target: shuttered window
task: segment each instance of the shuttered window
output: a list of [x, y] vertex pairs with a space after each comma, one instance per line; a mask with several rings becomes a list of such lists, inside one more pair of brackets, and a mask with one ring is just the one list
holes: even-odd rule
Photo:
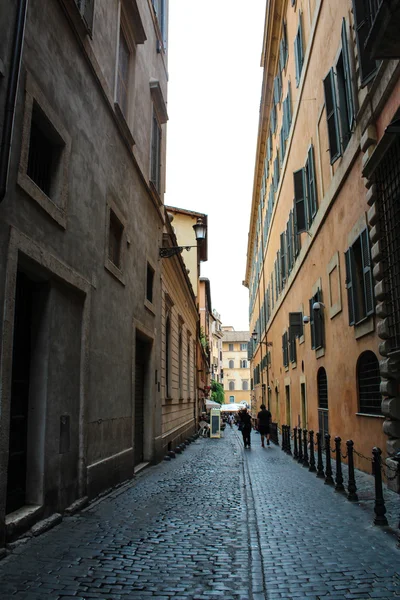
[[[338, 81], [338, 85], [343, 88], [342, 99], [340, 102], [340, 112], [346, 120], [344, 123], [343, 128], [347, 128], [342, 131], [342, 138], [345, 138], [345, 130], [347, 130], [348, 139], [350, 136], [354, 121], [355, 115], [353, 96], [352, 81], [350, 59], [349, 49], [345, 19], [343, 19], [341, 36], [342, 42], [342, 54], [343, 70], [341, 73], [341, 68], [337, 69]], [[340, 60], [339, 62], [339, 67], [341, 67]], [[346, 142], [345, 139], [342, 141]]]
[[366, 227], [353, 244], [345, 253], [346, 275], [346, 284], [348, 300], [349, 325], [355, 325], [367, 317], [374, 313], [375, 307], [373, 288], [372, 272], [368, 229]]
[[286, 23], [287, 22], [283, 21], [282, 28], [282, 35], [280, 43], [279, 56], [279, 62], [280, 70], [282, 71], [287, 63], [288, 55], [287, 32], [287, 28]]
[[322, 302], [322, 293], [319, 289], [316, 294], [309, 300], [310, 320], [311, 342], [311, 347], [316, 350], [324, 346], [324, 311], [322, 306], [319, 310], [314, 310], [313, 305], [317, 302]]
[[286, 146], [285, 127], [283, 123], [280, 132], [280, 161], [281, 165], [282, 165], [285, 153]]
[[313, 146], [311, 145], [308, 151], [308, 156], [305, 168], [306, 192], [307, 205], [306, 208], [307, 224], [309, 228], [316, 214], [317, 210], [317, 192], [315, 174], [314, 154], [313, 150]]
[[154, 110], [153, 113], [152, 134], [151, 157], [151, 181], [154, 185], [157, 191], [159, 192], [161, 191], [160, 187], [161, 161], [161, 128]]
[[376, 70], [377, 62], [371, 58], [364, 48], [371, 26], [371, 22], [369, 0], [352, 0], [356, 35], [358, 52], [358, 56], [360, 68], [360, 77], [362, 85], [366, 84], [368, 80], [372, 77]]
[[289, 315], [289, 334], [290, 338], [297, 337], [301, 337], [303, 334], [303, 314], [300, 312], [290, 312]]
[[287, 271], [288, 275], [292, 271], [294, 260], [293, 236], [293, 211], [290, 211], [286, 229], [286, 237], [287, 259]]
[[282, 82], [280, 70], [275, 77], [274, 80], [274, 101], [276, 105], [280, 102], [282, 94]]
[[278, 187], [279, 181], [280, 172], [279, 155], [279, 151], [277, 151], [277, 155], [274, 161], [274, 168], [273, 181], [274, 191], [276, 191]]
[[282, 288], [285, 281], [286, 281], [287, 271], [287, 266], [286, 245], [286, 232], [282, 232], [280, 236], [280, 248], [281, 266], [281, 270]]
[[357, 380], [359, 404], [359, 412], [367, 414], [381, 414], [381, 408], [382, 396], [380, 392], [380, 372], [378, 359], [372, 351], [366, 351], [360, 355], [357, 364]]
[[327, 121], [329, 144], [330, 159], [331, 165], [341, 154], [339, 132], [339, 127], [338, 110], [336, 101], [335, 82], [334, 78], [335, 78], [333, 69], [332, 67], [324, 81], [325, 105]]
[[302, 68], [304, 59], [303, 50], [302, 22], [302, 15], [299, 11], [299, 23], [297, 32], [296, 37], [294, 42], [295, 64], [296, 86], [298, 86], [300, 81]]
[[277, 118], [276, 106], [277, 105], [273, 104], [270, 114], [270, 130], [272, 134], [274, 134], [276, 130]]
[[288, 343], [288, 336], [287, 332], [285, 332], [282, 337], [282, 344], [283, 360], [283, 364], [284, 368], [289, 366], [289, 362]]
[[307, 230], [306, 223], [305, 196], [305, 173], [303, 168], [299, 170], [294, 172], [294, 191], [295, 201], [294, 208], [296, 215], [296, 222], [297, 234]]

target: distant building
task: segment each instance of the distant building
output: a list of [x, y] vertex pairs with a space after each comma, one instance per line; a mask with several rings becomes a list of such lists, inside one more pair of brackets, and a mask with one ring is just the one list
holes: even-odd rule
[[219, 313], [213, 308], [212, 315], [213, 315], [212, 332], [211, 339], [212, 337], [211, 358], [211, 379], [219, 383], [222, 381], [221, 374], [223, 357], [222, 352], [222, 339], [223, 335], [222, 328], [221, 317]]
[[232, 326], [222, 326], [223, 337], [222, 342], [223, 370], [223, 379], [225, 395], [225, 404], [230, 403], [238, 403], [245, 400], [250, 406], [251, 402], [250, 392], [251, 388], [250, 373], [250, 363], [248, 359], [248, 349], [249, 331], [235, 331]]

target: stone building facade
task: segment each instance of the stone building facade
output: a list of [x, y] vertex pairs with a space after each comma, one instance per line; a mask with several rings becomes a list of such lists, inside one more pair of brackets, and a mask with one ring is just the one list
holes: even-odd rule
[[162, 292], [159, 248], [162, 244], [164, 213], [167, 77], [167, 0], [35, 0], [5, 1], [0, 7], [0, 117], [2, 130], [0, 200], [0, 546], [20, 528], [54, 512], [61, 512], [79, 498], [91, 497], [133, 475], [135, 467], [157, 457], [156, 441], [162, 434], [161, 393], [154, 374], [160, 371]]
[[[320, 0], [273, 0], [267, 4], [262, 61], [264, 71], [245, 282], [250, 292], [250, 326], [257, 334], [251, 351], [255, 396], [262, 399], [265, 392], [262, 384], [268, 382], [267, 400], [276, 422], [354, 440], [358, 453], [369, 456], [373, 446], [379, 446], [386, 456], [393, 453], [396, 443], [387, 443], [386, 432], [395, 438], [396, 402], [382, 402], [381, 392], [392, 395], [395, 387], [380, 381], [380, 333], [387, 336], [377, 318], [385, 316], [381, 305], [382, 284], [373, 285], [373, 262], [377, 257], [377, 216], [370, 208], [375, 189], [371, 182], [367, 197], [363, 177], [374, 147], [398, 109], [398, 62], [391, 60], [375, 61], [365, 56], [365, 24], [373, 16], [365, 9], [373, 4], [359, 0], [339, 0], [334, 3]], [[369, 463], [357, 455], [356, 466], [369, 471]]]

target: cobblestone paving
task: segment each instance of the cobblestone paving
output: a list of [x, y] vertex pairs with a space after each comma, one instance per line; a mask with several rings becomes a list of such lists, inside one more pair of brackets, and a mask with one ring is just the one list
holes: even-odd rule
[[372, 526], [370, 515], [351, 503], [297, 464], [277, 447], [261, 448], [258, 434], [253, 434], [253, 448], [244, 451], [237, 430], [227, 430], [222, 440], [199, 439], [175, 460], [157, 465], [145, 471], [132, 483], [122, 488], [45, 534], [19, 546], [0, 563], [0, 600], [64, 600], [97, 598], [101, 600], [141, 599], [176, 600], [257, 600], [334, 598], [342, 600], [372, 598], [387, 599], [400, 596], [400, 550], [395, 548], [395, 539]]

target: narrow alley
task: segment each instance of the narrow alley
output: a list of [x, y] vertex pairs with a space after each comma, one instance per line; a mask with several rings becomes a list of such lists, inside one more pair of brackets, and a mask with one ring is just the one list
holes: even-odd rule
[[387, 599], [400, 596], [399, 551], [394, 537], [373, 526], [370, 513], [351, 503], [299, 465], [274, 445], [263, 449], [258, 435], [253, 433], [251, 450], [243, 450], [240, 433], [235, 428], [226, 430], [222, 439], [197, 439], [176, 459], [145, 469], [134, 481], [119, 488], [45, 534], [17, 545], [9, 556], [0, 562], [0, 598], [6, 600], [56, 600], [97, 598], [107, 600], [156, 598], [160, 600], [197, 600], [215, 599], [258, 600], [335, 598], [340, 600], [371, 598]]

